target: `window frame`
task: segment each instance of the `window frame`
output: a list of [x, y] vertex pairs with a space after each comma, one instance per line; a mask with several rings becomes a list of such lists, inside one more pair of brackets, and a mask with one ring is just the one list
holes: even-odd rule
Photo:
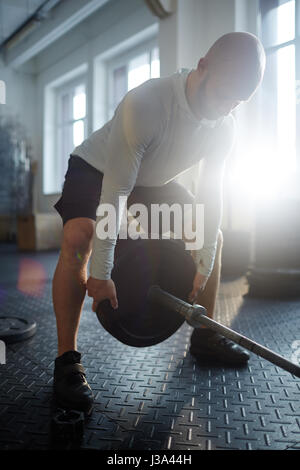
[[76, 119], [71, 118], [69, 121], [65, 121], [64, 124], [68, 124], [73, 125], [77, 121], [82, 120], [84, 121], [84, 125], [85, 139], [87, 135], [88, 123], [88, 112], [87, 105], [88, 107], [87, 90], [87, 77], [85, 74], [81, 76], [66, 83], [56, 88], [55, 93], [55, 125], [56, 145], [57, 153], [58, 151], [58, 129], [64, 126], [59, 122], [59, 118], [61, 111], [61, 97], [67, 93], [71, 95], [77, 86], [84, 85], [85, 89], [86, 99], [86, 112], [84, 118]]
[[[110, 120], [114, 112], [113, 105], [113, 71], [117, 68], [128, 65], [129, 61], [145, 53], [150, 53], [150, 62], [151, 60], [151, 54], [153, 49], [158, 48], [159, 51], [158, 37], [154, 38], [146, 41], [129, 49], [125, 52], [119, 54], [106, 61], [106, 85], [107, 83], [106, 94], [107, 98], [106, 105], [106, 120]], [[127, 87], [128, 89], [128, 82]]]
[[[69, 124], [73, 126], [76, 121], [83, 120], [84, 122], [84, 134], [86, 139], [88, 127], [88, 80], [87, 73], [83, 73], [75, 78], [64, 82], [58, 86], [54, 87], [54, 120], [53, 125], [54, 129], [54, 133], [55, 165], [55, 170], [57, 178], [62, 179], [62, 183], [63, 183], [62, 164], [62, 158], [68, 159], [70, 155], [61, 155], [59, 131], [67, 122], [66, 120], [64, 123], [60, 121], [62, 98], [63, 94], [68, 94], [72, 96], [76, 87], [81, 85], [85, 85], [86, 101], [86, 110], [85, 117], [80, 119], [70, 119]], [[55, 194], [61, 192], [61, 188], [57, 188]], [[72, 143], [73, 146], [73, 140]]]
[[[56, 145], [57, 135], [57, 91], [62, 90], [63, 87], [68, 88], [73, 85], [83, 81], [86, 88], [86, 111], [87, 127], [91, 118], [89, 114], [88, 98], [89, 94], [89, 83], [88, 79], [89, 73], [89, 67], [86, 61], [76, 67], [69, 69], [62, 74], [56, 76], [51, 80], [45, 80], [42, 85], [43, 89], [43, 108], [42, 112], [43, 120], [42, 124], [43, 130], [42, 153], [42, 192], [43, 196], [50, 197], [61, 194], [64, 174], [62, 177], [62, 181], [58, 181], [57, 174], [61, 175], [62, 172]], [[64, 158], [68, 158], [67, 154]]]
[[[290, 40], [270, 46], [263, 44], [265, 51], [267, 57], [277, 52], [281, 49], [288, 46], [293, 45], [295, 46], [295, 85], [299, 83], [300, 86], [300, 0], [295, 0], [295, 37]], [[300, 135], [297, 131], [300, 127], [300, 102], [299, 98], [296, 102], [296, 164], [296, 168], [299, 172], [300, 166]], [[260, 38], [263, 38], [263, 22], [264, 16], [273, 8], [266, 9], [262, 12], [262, 6], [264, 2], [269, 0], [259, 0], [259, 30]]]

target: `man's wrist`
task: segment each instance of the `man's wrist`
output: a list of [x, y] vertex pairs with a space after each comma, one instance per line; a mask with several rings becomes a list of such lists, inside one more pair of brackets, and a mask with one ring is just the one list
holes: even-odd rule
[[212, 269], [209, 269], [206, 267], [200, 262], [197, 266], [197, 272], [202, 275], [208, 278], [210, 275], [212, 271]]
[[106, 283], [112, 279], [110, 277], [106, 279], [101, 279], [97, 277], [95, 277], [91, 275], [90, 274], [90, 279], [103, 283]]
[[94, 278], [94, 279], [106, 281], [111, 279], [111, 274], [108, 272], [101, 269], [94, 269], [91, 267], [89, 275], [90, 275], [90, 277]]

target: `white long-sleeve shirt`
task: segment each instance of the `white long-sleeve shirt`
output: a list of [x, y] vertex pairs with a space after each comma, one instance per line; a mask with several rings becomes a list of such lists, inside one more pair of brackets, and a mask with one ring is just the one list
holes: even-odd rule
[[[199, 272], [208, 276], [212, 271], [222, 210], [222, 186], [224, 162], [232, 147], [234, 138], [234, 117], [230, 115], [217, 121], [214, 128], [206, 125], [194, 116], [187, 101], [185, 90], [189, 70], [184, 70], [166, 78], [152, 79], [127, 93], [117, 108], [113, 117], [108, 123], [94, 133], [71, 153], [79, 156], [104, 174], [100, 201], [100, 205], [110, 203], [116, 208], [117, 220], [122, 220], [118, 211], [120, 195], [128, 197], [135, 185], [148, 186], [161, 186], [172, 180], [204, 158], [202, 175], [194, 202], [204, 204], [204, 247], [195, 253]], [[98, 239], [95, 229], [90, 266], [90, 276], [99, 279], [110, 279], [113, 263], [116, 238]], [[100, 219], [97, 216], [96, 227]]]

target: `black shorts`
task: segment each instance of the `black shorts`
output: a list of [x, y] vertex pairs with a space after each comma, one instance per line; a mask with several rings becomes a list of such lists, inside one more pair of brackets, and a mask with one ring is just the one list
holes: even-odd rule
[[[71, 155], [69, 160], [61, 197], [54, 206], [54, 207], [61, 216], [64, 226], [69, 219], [84, 217], [96, 220], [96, 212], [99, 204], [101, 193], [103, 174], [80, 157]], [[194, 199], [194, 195], [177, 182], [172, 181], [162, 186], [149, 187], [143, 186], [135, 186], [128, 198], [127, 205], [129, 207], [133, 204], [138, 203], [143, 204], [149, 208], [151, 204], [160, 204], [165, 203], [170, 205], [177, 203], [183, 206], [183, 204], [192, 204]]]

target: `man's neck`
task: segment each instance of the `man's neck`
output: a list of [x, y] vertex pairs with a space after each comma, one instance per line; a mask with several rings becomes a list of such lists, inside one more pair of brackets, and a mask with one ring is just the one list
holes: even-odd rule
[[187, 101], [190, 108], [195, 117], [200, 121], [204, 118], [199, 111], [200, 110], [196, 110], [194, 105], [195, 101], [194, 97], [195, 97], [196, 86], [195, 88], [196, 81], [196, 76], [197, 72], [196, 70], [192, 70], [189, 74], [187, 78], [186, 83], [185, 92]]
[[192, 70], [187, 77], [185, 91], [187, 102], [193, 114], [199, 122], [200, 126], [202, 124], [203, 126], [212, 128], [216, 126], [219, 120], [210, 120], [200, 113], [202, 111], [195, 107], [195, 103], [198, 101], [196, 97], [197, 91], [199, 88], [199, 79], [197, 70]]

